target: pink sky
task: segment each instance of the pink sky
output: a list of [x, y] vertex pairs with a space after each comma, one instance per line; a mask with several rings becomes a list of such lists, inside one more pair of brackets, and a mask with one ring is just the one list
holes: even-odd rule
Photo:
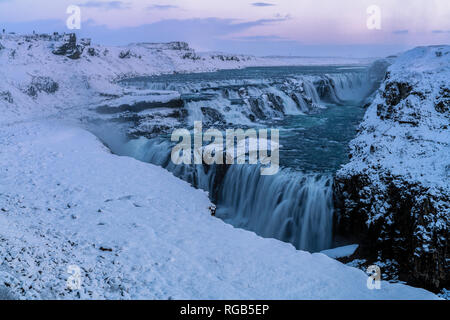
[[[200, 25], [205, 19], [215, 18], [216, 24], [209, 20], [207, 26], [212, 32], [193, 31], [192, 35], [180, 35], [181, 40], [189, 40], [200, 49], [213, 50], [221, 43], [234, 43], [237, 47], [240, 42], [247, 42], [246, 47], [252, 42], [281, 43], [283, 48], [289, 48], [288, 44], [292, 43], [292, 51], [297, 52], [297, 46], [324, 46], [375, 45], [406, 47], [422, 45], [450, 43], [450, 0], [444, 0], [293, 0], [255, 1], [235, 0], [220, 1], [216, 0], [122, 0], [114, 1], [98, 0], [94, 1], [86, 0], [39, 0], [0, 0], [0, 21], [13, 28], [21, 25], [23, 30], [25, 25], [34, 27], [39, 31], [40, 24], [45, 25], [42, 21], [55, 20], [65, 21], [67, 17], [66, 9], [70, 4], [80, 5], [82, 10], [82, 20], [90, 26], [101, 26], [110, 30], [121, 30], [127, 28], [140, 28], [145, 25], [164, 26], [161, 34], [167, 34], [167, 40], [172, 40], [176, 38], [177, 23], [184, 26], [186, 21], [196, 22]], [[370, 5], [378, 5], [381, 11], [381, 30], [368, 30], [366, 23], [368, 16], [366, 10]], [[112, 41], [113, 36], [103, 33], [103, 39], [98, 33], [99, 40]], [[256, 47], [260, 48], [263, 44], [259, 43]]]

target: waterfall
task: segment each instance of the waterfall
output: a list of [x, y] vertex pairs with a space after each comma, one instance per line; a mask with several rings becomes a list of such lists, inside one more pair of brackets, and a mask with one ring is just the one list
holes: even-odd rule
[[288, 115], [297, 115], [302, 113], [301, 110], [302, 106], [297, 104], [294, 100], [285, 93], [282, 91], [275, 88], [269, 88], [268, 92], [272, 93], [275, 96], [280, 98], [282, 102], [284, 113]]
[[372, 89], [373, 83], [369, 78], [368, 73], [343, 73], [339, 74], [330, 74], [324, 75], [321, 81], [317, 82], [319, 87], [319, 92], [324, 93], [324, 98], [329, 100], [332, 102], [337, 103], [350, 100], [359, 100], [361, 101], [369, 95]]
[[320, 103], [320, 99], [316, 89], [312, 83], [308, 82], [304, 81], [306, 82], [303, 82], [303, 87], [307, 96], [311, 98], [313, 103], [318, 104]]
[[282, 118], [287, 115], [293, 115], [315, 113], [319, 109], [324, 107], [323, 103], [330, 103], [340, 104], [348, 100], [363, 100], [372, 88], [372, 84], [366, 72], [348, 72], [317, 75], [299, 75], [280, 78], [242, 79], [214, 79], [208, 80], [187, 78], [184, 82], [181, 74], [172, 81], [144, 79], [128, 80], [122, 83], [147, 90], [168, 90], [180, 93], [188, 113], [187, 123], [192, 125], [193, 121], [203, 121], [211, 125], [222, 125], [229, 124], [250, 126], [259, 120]]
[[171, 151], [174, 144], [165, 139], [149, 139], [142, 137], [138, 139], [131, 140], [118, 150], [112, 150], [117, 154], [125, 156], [129, 156], [144, 162], [146, 162], [165, 168], [179, 178], [189, 183], [195, 187], [212, 193], [215, 188], [216, 169], [214, 166], [192, 165], [175, 165], [171, 160]]
[[217, 216], [232, 225], [252, 231], [263, 237], [274, 238], [291, 243], [298, 249], [315, 252], [330, 248], [332, 244], [333, 206], [332, 199], [332, 177], [304, 174], [286, 169], [273, 176], [261, 176], [259, 165], [232, 165], [227, 168], [223, 177], [217, 177], [218, 166], [188, 165], [174, 165], [170, 160], [172, 143], [163, 139], [147, 139], [142, 137], [128, 142], [119, 150], [114, 150], [117, 154], [125, 155], [166, 168], [176, 176], [190, 183], [195, 187], [209, 192], [210, 198], [218, 204]]
[[[291, 243], [298, 249], [315, 252], [330, 248], [333, 240], [333, 222], [332, 177], [328, 175], [308, 174], [284, 168], [275, 176], [260, 176], [260, 166], [252, 165], [208, 166], [204, 165], [174, 165], [170, 159], [173, 144], [166, 138], [148, 139], [143, 137], [128, 142], [118, 153], [166, 168], [176, 176], [208, 192], [211, 200], [217, 204], [217, 216], [233, 226], [250, 230], [263, 237], [272, 238]], [[363, 100], [370, 91], [372, 84], [365, 72], [355, 72], [341, 73], [331, 73], [295, 75], [290, 74], [282, 77], [251, 79], [237, 78], [233, 79], [216, 77], [205, 75], [201, 77], [177, 75], [172, 78], [164, 80], [130, 80], [129, 84], [143, 89], [176, 91], [180, 93], [187, 111], [186, 126], [191, 127], [194, 121], [202, 121], [205, 125], [223, 129], [230, 126], [241, 125], [245, 127], [252, 127], [259, 125], [257, 120], [270, 121], [282, 119], [287, 115], [301, 115], [316, 113], [328, 103], [341, 104], [345, 101]]]
[[329, 248], [332, 244], [333, 206], [332, 199], [332, 178], [315, 175], [307, 175], [297, 172], [283, 171], [279, 174], [274, 176], [260, 176], [258, 166], [234, 165], [228, 169], [219, 197], [217, 216], [235, 226], [250, 230], [264, 237], [275, 238], [293, 244], [296, 248], [315, 252]]

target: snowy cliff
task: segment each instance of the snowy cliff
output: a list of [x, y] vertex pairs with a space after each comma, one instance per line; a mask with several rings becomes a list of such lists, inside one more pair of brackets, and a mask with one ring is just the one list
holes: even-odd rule
[[338, 196], [338, 205], [341, 210], [340, 220], [341, 232], [351, 232], [365, 239], [360, 253], [374, 262], [388, 262], [396, 275], [401, 279], [436, 290], [449, 284], [449, 269], [450, 183], [450, 46], [436, 46], [416, 48], [400, 56], [388, 70], [386, 78], [373, 102], [368, 109], [358, 135], [351, 143], [350, 162], [337, 173], [336, 189]]

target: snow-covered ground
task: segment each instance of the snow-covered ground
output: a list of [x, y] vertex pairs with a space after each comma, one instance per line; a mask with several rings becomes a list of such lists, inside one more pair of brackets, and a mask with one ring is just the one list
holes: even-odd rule
[[[0, 297], [51, 299], [93, 298], [106, 299], [280, 299], [436, 299], [435, 295], [427, 291], [403, 285], [383, 282], [381, 290], [369, 290], [366, 285], [368, 276], [362, 271], [345, 265], [324, 255], [295, 250], [294, 246], [275, 240], [262, 238], [250, 232], [235, 228], [211, 216], [208, 208], [211, 204], [206, 193], [193, 188], [161, 168], [129, 158], [113, 155], [94, 135], [83, 129], [77, 119], [88, 115], [87, 108], [100, 103], [107, 96], [125, 96], [113, 80], [128, 75], [175, 71], [196, 71], [205, 69], [204, 62], [194, 59], [187, 69], [178, 55], [192, 52], [186, 48], [176, 49], [155, 45], [134, 45], [131, 58], [119, 58], [124, 48], [95, 48], [103, 57], [84, 55], [78, 60], [52, 55], [48, 41], [12, 37], [0, 40], [0, 69], [2, 98], [0, 106]], [[81, 269], [81, 290], [69, 290], [67, 282], [71, 265]]]
[[355, 244], [353, 245], [349, 245], [332, 249], [324, 250], [320, 252], [333, 259], [348, 257], [354, 254], [359, 245]]

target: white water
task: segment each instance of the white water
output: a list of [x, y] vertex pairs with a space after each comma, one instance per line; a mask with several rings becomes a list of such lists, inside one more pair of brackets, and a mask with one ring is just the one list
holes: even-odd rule
[[297, 248], [316, 252], [328, 248], [332, 245], [333, 210], [332, 195], [332, 177], [321, 177], [317, 175], [304, 175], [298, 172], [287, 172], [286, 170], [275, 176], [260, 176], [258, 166], [245, 166], [233, 165], [228, 171], [221, 190], [218, 204], [219, 208], [217, 215], [232, 225], [254, 231], [261, 236], [274, 238], [291, 243]]
[[193, 81], [189, 76], [178, 75], [172, 80], [134, 80], [126, 84], [152, 90], [165, 90], [176, 91], [183, 95], [195, 95], [197, 99], [185, 101], [185, 107], [188, 111], [187, 123], [192, 125], [194, 121], [209, 122], [201, 109], [205, 107], [218, 111], [222, 116], [222, 124], [228, 124], [248, 126], [254, 124], [254, 118], [261, 120], [280, 118], [289, 115], [307, 114], [316, 112], [323, 107], [323, 102], [327, 102], [339, 104], [346, 100], [362, 100], [371, 88], [371, 84], [366, 73], [362, 72], [351, 72], [316, 75], [301, 75], [295, 76], [291, 75], [281, 78], [239, 79], [226, 79], [202, 80]]

